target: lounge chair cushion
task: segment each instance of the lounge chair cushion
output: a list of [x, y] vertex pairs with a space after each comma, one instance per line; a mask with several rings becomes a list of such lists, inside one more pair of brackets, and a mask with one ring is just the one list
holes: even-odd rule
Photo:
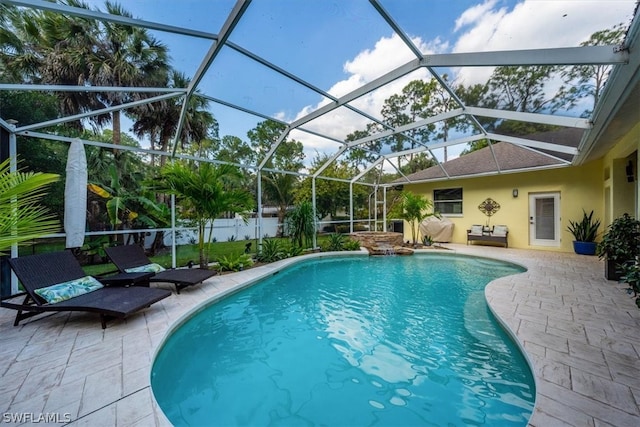
[[63, 301], [103, 288], [103, 285], [93, 277], [89, 276], [86, 276], [81, 278], [41, 288], [35, 290], [35, 293], [51, 304], [57, 303]]
[[483, 235], [483, 226], [481, 225], [472, 225], [469, 234], [474, 235]]
[[134, 267], [123, 269], [127, 273], [132, 273], [145, 272], [158, 273], [166, 270], [165, 269], [165, 268], [160, 265], [156, 263], [152, 263], [144, 265], [135, 267]]
[[495, 225], [493, 229], [492, 235], [502, 237], [506, 236], [508, 230], [507, 226], [503, 225]]

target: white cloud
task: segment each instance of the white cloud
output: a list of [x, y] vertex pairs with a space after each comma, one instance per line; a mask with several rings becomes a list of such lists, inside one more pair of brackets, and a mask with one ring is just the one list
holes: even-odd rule
[[[453, 52], [468, 52], [565, 47], [576, 47], [596, 31], [609, 28], [621, 22], [627, 23], [634, 8], [634, 0], [587, 1], [567, 0], [546, 1], [536, 0], [526, 0], [519, 3], [510, 12], [503, 8], [497, 8], [494, 0], [487, 1], [466, 11], [456, 20], [456, 30], [464, 27], [464, 32], [459, 36], [453, 48]], [[493, 70], [490, 66], [483, 68], [470, 68], [459, 70], [457, 74], [458, 80], [467, 84], [482, 83], [487, 80]]]
[[[335, 83], [327, 92], [334, 96], [340, 97], [353, 91], [365, 84], [416, 58], [400, 38], [395, 34], [390, 37], [384, 37], [377, 41], [373, 48], [361, 52], [354, 58], [345, 62], [344, 71], [348, 74], [347, 78]], [[354, 131], [364, 129], [370, 120], [343, 107], [318, 118], [304, 125], [305, 128], [319, 132], [341, 140]], [[418, 78], [429, 78], [428, 73], [424, 68], [420, 70], [400, 78], [375, 91], [369, 93], [351, 102], [350, 104], [374, 117], [379, 117], [385, 99], [395, 93], [399, 93], [409, 81]], [[307, 161], [314, 157], [316, 151], [325, 151], [332, 155], [337, 149], [334, 141], [323, 142], [304, 133], [297, 133], [296, 138], [304, 143]], [[438, 39], [427, 46], [421, 39], [417, 38], [412, 41], [424, 52], [434, 52], [434, 48], [443, 49], [442, 44]], [[325, 98], [314, 105], [307, 106], [297, 113], [294, 120], [301, 118], [331, 101]]]
[[455, 27], [454, 31], [457, 32], [461, 28], [474, 23], [481, 19], [484, 16], [492, 10], [496, 3], [496, 0], [488, 0], [483, 3], [477, 5], [468, 9], [457, 19], [455, 23]]
[[[523, 0], [510, 10], [497, 0], [486, 0], [462, 13], [455, 21], [455, 32], [459, 35], [450, 51], [448, 41], [438, 38], [428, 41], [417, 37], [412, 40], [423, 53], [492, 51], [577, 46], [594, 32], [622, 22], [628, 23], [635, 0], [586, 1], [576, 0]], [[365, 50], [343, 64], [346, 78], [335, 83], [328, 91], [333, 96], [340, 97], [416, 58], [396, 34], [378, 40], [373, 48]], [[341, 140], [354, 131], [364, 129], [369, 120], [343, 108], [320, 117], [304, 125], [304, 127]], [[411, 80], [418, 78], [431, 78], [427, 70], [423, 68], [361, 97], [350, 104], [375, 117], [379, 117], [385, 99], [401, 90]], [[317, 151], [332, 154], [337, 150], [335, 141], [327, 141], [301, 132], [295, 134], [295, 138], [303, 142], [308, 162], [312, 159]], [[482, 83], [488, 79], [492, 71], [492, 67], [453, 70], [457, 81], [465, 84]], [[296, 114], [294, 120], [303, 117], [331, 101], [325, 98], [312, 105], [306, 106]], [[284, 119], [284, 114], [277, 117]]]

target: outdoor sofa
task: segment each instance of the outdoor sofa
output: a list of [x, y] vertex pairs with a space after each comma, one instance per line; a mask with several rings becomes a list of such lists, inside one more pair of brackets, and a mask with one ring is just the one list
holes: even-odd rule
[[472, 225], [470, 229], [467, 230], [467, 246], [469, 242], [492, 243], [498, 243], [502, 244], [506, 247], [508, 247], [508, 228], [504, 225], [496, 225], [489, 229], [480, 225]]

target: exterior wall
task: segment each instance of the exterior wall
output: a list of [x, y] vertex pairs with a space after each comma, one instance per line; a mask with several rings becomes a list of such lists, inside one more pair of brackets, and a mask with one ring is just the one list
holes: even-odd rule
[[[566, 230], [570, 220], [581, 220], [583, 208], [588, 214], [593, 209], [595, 218], [601, 219], [600, 234], [616, 218], [626, 212], [640, 219], [640, 186], [638, 182], [638, 165], [640, 161], [640, 121], [631, 131], [621, 137], [614, 146], [603, 158], [578, 167], [571, 167], [537, 171], [405, 185], [405, 190], [426, 195], [428, 199], [433, 200], [433, 189], [463, 187], [463, 215], [447, 217], [455, 224], [452, 242], [466, 244], [466, 230], [473, 224], [487, 224], [487, 217], [478, 210], [478, 205], [489, 196], [500, 204], [501, 209], [491, 217], [489, 225], [503, 224], [509, 226], [509, 246], [515, 248], [528, 248], [554, 251], [573, 252], [572, 235]], [[553, 192], [560, 193], [560, 229], [561, 241], [559, 247], [531, 246], [529, 236], [529, 194]], [[626, 166], [631, 159], [635, 178], [631, 183], [627, 178]], [[409, 227], [405, 223], [405, 241], [409, 238]], [[512, 196], [512, 189], [518, 189], [518, 198]]]
[[[604, 210], [603, 195], [602, 162], [596, 161], [580, 167], [570, 167], [547, 170], [462, 179], [410, 185], [405, 185], [405, 190], [426, 195], [428, 199], [433, 200], [433, 189], [463, 187], [463, 215], [447, 217], [454, 223], [453, 243], [466, 243], [466, 230], [473, 224], [487, 224], [487, 218], [478, 208], [481, 202], [490, 197], [501, 205], [500, 210], [491, 217], [489, 225], [503, 224], [509, 227], [509, 247], [572, 252], [572, 235], [567, 231], [568, 221], [581, 219], [583, 209], [588, 213], [593, 209], [595, 218], [602, 218]], [[558, 192], [560, 196], [560, 247], [531, 246], [529, 242], [529, 194]], [[518, 197], [512, 197], [512, 189], [518, 189]], [[407, 232], [409, 227], [405, 225], [405, 241], [408, 237]]]
[[[640, 147], [640, 121], [628, 134], [624, 135], [616, 145], [605, 156], [603, 162], [603, 169], [605, 196], [604, 200], [605, 208], [605, 225], [611, 224], [612, 220], [627, 212], [636, 218], [640, 218], [639, 202], [640, 196], [638, 181], [638, 167]], [[628, 182], [625, 169], [630, 159], [633, 163], [635, 178], [633, 182]]]

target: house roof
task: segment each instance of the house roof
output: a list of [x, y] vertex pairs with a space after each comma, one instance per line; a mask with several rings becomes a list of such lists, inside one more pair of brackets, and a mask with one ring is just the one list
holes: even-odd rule
[[[523, 171], [535, 169], [565, 166], [571, 159], [562, 158], [567, 156], [550, 152], [544, 153], [506, 142], [499, 142], [440, 164], [412, 174], [397, 180], [393, 183], [417, 182], [458, 177], [466, 177], [478, 175], [495, 174], [503, 172]], [[554, 131], [534, 134], [524, 137], [531, 140], [552, 142], [559, 145], [570, 147], [576, 147], [580, 142], [583, 130], [567, 128]]]

